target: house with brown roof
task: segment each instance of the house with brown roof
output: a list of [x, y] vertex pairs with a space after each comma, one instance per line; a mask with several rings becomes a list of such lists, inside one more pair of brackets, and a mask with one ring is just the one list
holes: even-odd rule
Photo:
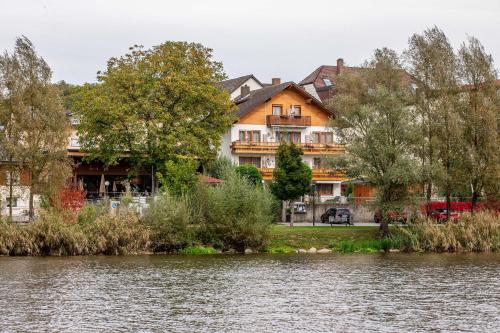
[[320, 100], [293, 82], [283, 82], [278, 78], [272, 79], [272, 84], [263, 84], [261, 89], [252, 89], [248, 84], [241, 83], [238, 88], [235, 82], [244, 82], [246, 77], [252, 78], [259, 82], [252, 75], [230, 80], [231, 82], [222, 82], [218, 85], [230, 93], [237, 108], [237, 120], [223, 138], [220, 154], [229, 158], [235, 165], [254, 164], [262, 173], [264, 180], [271, 180], [273, 171], [276, 163], [275, 154], [281, 142], [292, 142], [301, 147], [304, 152], [303, 161], [313, 169], [313, 181], [323, 201], [341, 195], [341, 182], [345, 179], [344, 174], [328, 168], [327, 160], [330, 156], [343, 153], [344, 147], [336, 143], [333, 131], [328, 124], [334, 114], [324, 106]]
[[361, 71], [362, 67], [349, 67], [344, 65], [344, 59], [338, 58], [335, 66], [329, 65], [322, 65], [317, 68], [302, 80], [299, 84], [303, 89], [323, 102], [333, 96], [337, 82], [337, 79], [340, 74], [345, 72], [354, 73]]

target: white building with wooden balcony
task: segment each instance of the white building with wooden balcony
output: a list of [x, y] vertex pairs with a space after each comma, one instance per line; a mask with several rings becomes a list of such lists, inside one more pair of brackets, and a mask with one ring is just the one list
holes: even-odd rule
[[317, 99], [293, 82], [281, 83], [279, 79], [273, 79], [271, 84], [263, 84], [252, 75], [242, 77], [221, 82], [219, 86], [229, 92], [238, 109], [237, 113], [238, 119], [224, 137], [221, 148], [221, 154], [231, 159], [234, 164], [239, 165], [248, 163], [256, 165], [261, 171], [265, 180], [271, 180], [275, 162], [275, 156], [277, 149], [281, 142], [292, 142], [301, 147], [304, 153], [303, 160], [313, 169], [313, 181], [323, 201], [341, 195], [341, 182], [346, 179], [343, 173], [327, 168], [328, 158], [344, 152], [344, 147], [336, 143], [334, 132], [329, 126], [329, 122], [334, 114], [329, 110]]

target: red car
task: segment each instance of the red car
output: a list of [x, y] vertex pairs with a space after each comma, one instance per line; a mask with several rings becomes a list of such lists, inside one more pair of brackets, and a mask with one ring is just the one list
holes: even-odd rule
[[[447, 211], [446, 209], [436, 209], [429, 214], [430, 217], [435, 220], [439, 223], [443, 223], [447, 221], [448, 220]], [[455, 211], [451, 211], [450, 214], [449, 218], [452, 222], [458, 219], [460, 215], [459, 214], [459, 213]]]

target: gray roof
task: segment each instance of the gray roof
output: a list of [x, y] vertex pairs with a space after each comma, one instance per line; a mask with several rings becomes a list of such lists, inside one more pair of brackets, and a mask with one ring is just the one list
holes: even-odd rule
[[231, 93], [237, 89], [244, 83], [249, 79], [252, 78], [262, 86], [262, 84], [259, 80], [255, 78], [253, 74], [243, 76], [227, 80], [216, 83], [216, 86], [230, 93]]
[[237, 116], [241, 117], [249, 112], [259, 105], [272, 98], [272, 97], [286, 89], [293, 89], [297, 92], [304, 96], [305, 98], [310, 99], [313, 104], [315, 104], [327, 112], [333, 114], [320, 101], [308, 93], [296, 84], [293, 82], [287, 82], [276, 85], [272, 85], [256, 90], [251, 91], [249, 95], [245, 96], [242, 98], [238, 97], [235, 102], [238, 107]]

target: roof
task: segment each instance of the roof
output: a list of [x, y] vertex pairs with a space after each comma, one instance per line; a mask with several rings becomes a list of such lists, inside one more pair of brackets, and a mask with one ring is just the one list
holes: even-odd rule
[[254, 109], [254, 108], [270, 99], [274, 96], [283, 91], [287, 89], [291, 89], [302, 95], [305, 98], [310, 100], [312, 104], [314, 104], [330, 114], [334, 114], [324, 106], [323, 103], [311, 95], [293, 82], [285, 82], [280, 84], [268, 86], [260, 89], [251, 91], [249, 95], [245, 96], [242, 98], [238, 98], [234, 101], [238, 107], [237, 116], [241, 117]]
[[206, 184], [218, 184], [223, 182], [223, 180], [217, 178], [204, 175], [200, 175], [200, 181]]
[[[299, 83], [301, 85], [314, 84], [316, 89], [326, 87], [328, 87], [323, 80], [323, 78], [328, 78], [334, 86], [336, 83], [336, 79], [338, 75], [337, 72], [337, 66], [325, 65], [321, 65]], [[341, 66], [341, 73], [348, 72], [358, 72], [363, 69], [360, 67], [353, 67]]]
[[248, 74], [250, 75], [246, 75], [239, 77], [223, 81], [216, 83], [216, 86], [230, 93], [231, 93], [237, 89], [244, 83], [250, 79], [252, 78], [253, 79], [262, 86], [262, 83], [252, 74]]

